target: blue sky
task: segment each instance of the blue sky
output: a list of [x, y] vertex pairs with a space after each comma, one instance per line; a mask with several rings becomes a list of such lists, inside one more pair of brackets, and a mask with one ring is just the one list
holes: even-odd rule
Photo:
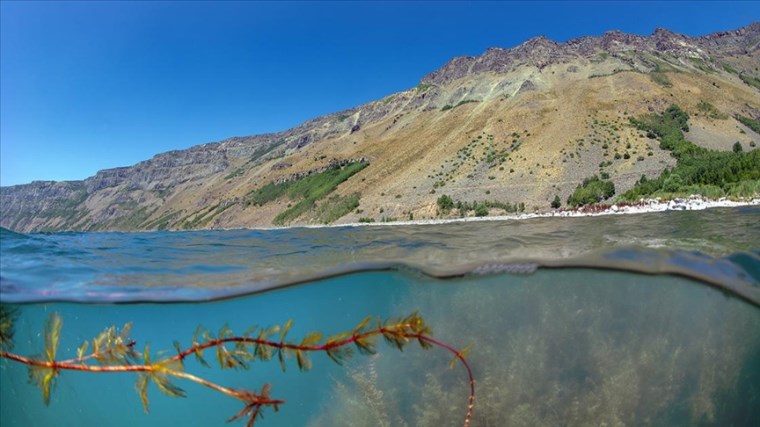
[[0, 7], [0, 185], [7, 186], [39, 180], [83, 179], [102, 169], [133, 164], [161, 152], [234, 137], [284, 130], [316, 116], [349, 108], [416, 85], [422, 77], [455, 56], [480, 54], [490, 46], [511, 47], [540, 34], [561, 42], [582, 35], [598, 35], [611, 28], [647, 36], [658, 26], [691, 36], [738, 28], [760, 19], [760, 2], [578, 2], [460, 3], [456, 2], [290, 3], [237, 2], [1, 2]]

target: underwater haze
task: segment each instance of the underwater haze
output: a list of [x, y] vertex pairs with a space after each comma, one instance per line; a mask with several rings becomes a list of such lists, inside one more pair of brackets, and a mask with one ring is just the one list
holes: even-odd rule
[[[316, 330], [327, 336], [351, 330], [368, 315], [386, 320], [418, 312], [432, 330], [432, 338], [465, 350], [477, 387], [471, 426], [689, 425], [750, 426], [760, 422], [760, 206], [642, 214], [416, 225], [129, 233], [65, 233], [22, 235], [3, 229], [0, 238], [0, 302], [15, 314], [12, 351], [16, 355], [44, 357], [51, 312], [62, 318], [57, 360], [77, 358], [77, 348], [111, 325], [133, 324], [128, 341], [141, 353], [148, 344], [154, 360], [171, 356], [192, 345], [199, 324], [223, 337], [226, 324], [236, 335], [255, 324], [264, 327], [295, 321], [288, 335], [297, 341]], [[270, 383], [272, 398], [285, 400], [276, 411], [266, 406], [255, 426], [461, 426], [467, 413], [469, 381], [461, 362], [450, 368], [452, 354], [439, 347], [427, 349], [411, 342], [401, 351], [379, 340], [374, 355], [361, 354], [360, 348], [340, 366], [324, 353], [311, 354], [312, 369], [301, 373], [294, 355], [285, 358], [285, 373], [277, 361], [251, 360], [247, 369], [220, 369], [214, 348], [206, 349], [207, 368], [194, 358], [185, 359], [183, 370], [225, 387], [258, 390]], [[58, 372], [47, 407], [39, 388], [30, 382], [27, 365], [0, 357], [0, 426], [199, 426], [246, 425], [246, 417], [225, 423], [243, 408], [241, 402], [178, 376], [172, 381], [187, 397], [170, 397], [152, 383], [147, 388], [150, 413], [143, 410], [137, 373]]]

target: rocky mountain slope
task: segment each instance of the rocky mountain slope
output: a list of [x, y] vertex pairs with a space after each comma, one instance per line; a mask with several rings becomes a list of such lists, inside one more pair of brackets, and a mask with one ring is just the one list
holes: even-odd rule
[[[730, 150], [737, 140], [746, 152], [760, 144], [760, 135], [734, 117], [760, 118], [760, 22], [740, 29], [694, 38], [659, 29], [647, 37], [612, 31], [598, 37], [582, 37], [561, 44], [540, 36], [510, 49], [492, 48], [479, 57], [458, 57], [423, 78], [418, 86], [356, 108], [320, 117], [279, 133], [234, 138], [161, 154], [130, 167], [103, 170], [83, 181], [43, 182], [0, 188], [0, 226], [18, 231], [73, 230], [122, 230], [242, 227], [301, 224], [437, 217], [436, 199], [444, 193], [459, 201], [495, 201], [491, 214], [499, 213], [498, 204], [523, 204], [526, 210], [547, 210], [555, 194], [564, 200], [586, 176], [607, 173], [621, 194], [643, 175], [654, 177], [675, 163], [670, 153], [629, 124], [628, 118], [661, 111], [675, 102], [691, 115], [687, 139], [710, 149]], [[278, 183], [319, 182], [326, 173], [357, 162], [367, 165], [351, 176], [339, 178], [320, 198]]]

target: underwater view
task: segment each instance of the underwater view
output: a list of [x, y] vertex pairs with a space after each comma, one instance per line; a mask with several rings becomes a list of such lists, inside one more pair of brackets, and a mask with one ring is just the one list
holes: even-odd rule
[[111, 426], [226, 425], [291, 426], [356, 426], [757, 425], [760, 416], [760, 206], [649, 214], [410, 225], [175, 232], [22, 234], [1, 230], [0, 295], [2, 302], [0, 370], [1, 426], [107, 425]]
[[166, 1], [160, 2], [0, 1], [0, 427], [498, 427], [673, 426], [760, 427], [760, 61], [760, 1], [602, 2], [431, 1], [419, 2]]

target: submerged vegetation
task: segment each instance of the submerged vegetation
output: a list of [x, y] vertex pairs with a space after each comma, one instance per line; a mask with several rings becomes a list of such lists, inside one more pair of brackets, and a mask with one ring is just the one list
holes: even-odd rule
[[[410, 305], [423, 307], [442, 335], [452, 337], [468, 335], [478, 342], [468, 359], [478, 370], [478, 406], [471, 423], [478, 426], [701, 425], [744, 425], [759, 416], [757, 402], [760, 397], [760, 337], [754, 332], [760, 329], [760, 316], [756, 308], [679, 278], [656, 276], [644, 280], [638, 275], [583, 270], [564, 270], [551, 274], [541, 270], [533, 275], [505, 275], [463, 282], [458, 286], [421, 286], [395, 310], [404, 310]], [[447, 378], [424, 373], [446, 365], [446, 358], [423, 358], [409, 364], [398, 363], [397, 355], [389, 353], [360, 361], [365, 366], [348, 371], [351, 377], [337, 382], [324, 410], [312, 420], [311, 426], [399, 426], [434, 427], [452, 425], [462, 407], [456, 402], [460, 391]]]
[[683, 132], [688, 130], [688, 114], [676, 105], [672, 105], [661, 114], [652, 114], [630, 120], [634, 126], [647, 133], [647, 137], [660, 139], [660, 148], [670, 151], [672, 156], [677, 159], [677, 165], [671, 170], [667, 169], [657, 178], [647, 179], [644, 175], [632, 189], [622, 195], [621, 200], [630, 201], [645, 197], [698, 194], [713, 198], [725, 196], [744, 197], [754, 196], [760, 187], [760, 151], [754, 150], [749, 152], [735, 151], [717, 151], [700, 147], [685, 139]]
[[469, 425], [474, 405], [475, 389], [471, 368], [465, 358], [466, 353], [431, 337], [431, 330], [421, 317], [415, 312], [405, 318], [382, 321], [368, 316], [350, 331], [324, 338], [320, 332], [310, 332], [299, 342], [288, 340], [286, 336], [294, 323], [290, 320], [283, 325], [264, 328], [254, 327], [237, 335], [225, 324], [216, 334], [199, 326], [193, 334], [191, 344], [183, 347], [177, 340], [173, 343], [177, 354], [157, 360], [153, 359], [147, 343], [142, 354], [136, 349], [137, 343], [131, 337], [132, 323], [127, 323], [121, 329], [111, 326], [90, 341], [84, 341], [77, 350], [76, 357], [63, 360], [57, 357], [63, 322], [62, 317], [56, 313], [50, 315], [44, 325], [44, 349], [42, 356], [28, 357], [12, 353], [13, 341], [13, 329], [16, 312], [0, 305], [0, 358], [22, 363], [28, 367], [30, 382], [39, 387], [45, 404], [49, 405], [51, 392], [59, 375], [66, 370], [96, 373], [133, 372], [137, 374], [136, 388], [146, 413], [149, 407], [148, 386], [150, 381], [163, 393], [172, 397], [186, 397], [186, 392], [174, 383], [172, 379], [186, 379], [243, 402], [243, 408], [226, 421], [230, 422], [242, 418], [247, 418], [247, 426], [252, 426], [264, 408], [272, 408], [276, 413], [285, 400], [270, 397], [270, 384], [264, 384], [259, 391], [228, 388], [202, 378], [185, 371], [184, 360], [193, 355], [201, 365], [210, 367], [203, 354], [207, 350], [214, 350], [220, 369], [233, 368], [247, 370], [254, 361], [269, 361], [276, 357], [284, 372], [287, 358], [295, 358], [300, 371], [311, 369], [310, 353], [323, 353], [340, 366], [351, 357], [354, 349], [365, 356], [375, 354], [377, 338], [381, 335], [388, 344], [400, 350], [415, 340], [423, 349], [438, 347], [453, 353], [452, 365], [461, 362], [467, 372], [469, 380], [469, 398], [464, 423], [465, 427]]

